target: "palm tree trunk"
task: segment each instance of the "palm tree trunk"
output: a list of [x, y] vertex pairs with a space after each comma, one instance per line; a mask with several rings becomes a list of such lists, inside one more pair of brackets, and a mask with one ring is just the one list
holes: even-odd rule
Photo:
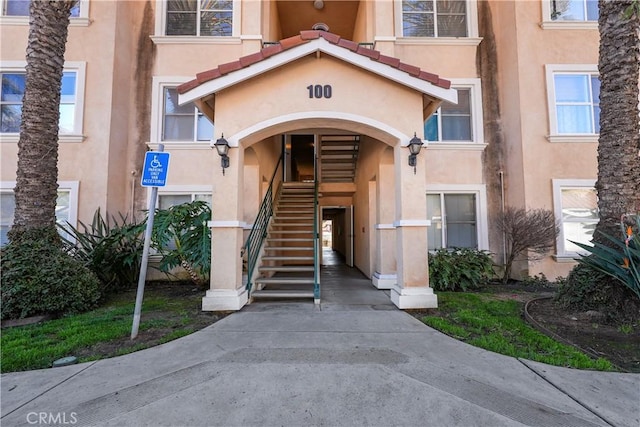
[[598, 177], [596, 185], [600, 215], [594, 239], [602, 244], [608, 244], [599, 231], [620, 238], [620, 222], [622, 215], [640, 213], [640, 120], [639, 116], [640, 54], [640, 18], [637, 11], [630, 17], [623, 16], [635, 0], [599, 0], [599, 22], [600, 40], [599, 69], [601, 83], [600, 98], [600, 132], [598, 150]]
[[22, 108], [22, 118], [18, 148], [17, 182], [15, 189], [15, 199], [16, 203], [14, 224], [10, 234], [12, 240], [28, 229], [55, 228], [55, 212], [57, 193], [58, 128], [61, 83], [70, 13], [77, 0], [58, 0], [56, 1], [30, 1], [30, 25], [26, 57], [26, 85]]

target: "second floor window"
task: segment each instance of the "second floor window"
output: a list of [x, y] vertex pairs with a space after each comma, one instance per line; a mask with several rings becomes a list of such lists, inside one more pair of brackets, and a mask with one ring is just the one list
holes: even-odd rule
[[[30, 0], [4, 0], [4, 4], [2, 10], [2, 16], [29, 16], [29, 12]], [[76, 18], [80, 16], [80, 2], [77, 2], [75, 6], [71, 9], [71, 17]]]
[[471, 102], [471, 89], [458, 89], [458, 104], [443, 102], [436, 112], [425, 121], [424, 128], [424, 135], [426, 140], [431, 141], [455, 141], [470, 142], [474, 141]]
[[554, 21], [597, 21], [599, 16], [598, 1], [596, 0], [550, 0], [550, 5], [551, 19]]
[[233, 0], [168, 0], [166, 8], [166, 30], [165, 34], [169, 36], [232, 36], [233, 12]]
[[404, 37], [467, 37], [467, 7], [466, 0], [402, 0], [402, 28]]
[[[22, 100], [24, 95], [26, 75], [24, 72], [1, 72], [0, 118], [0, 133], [20, 133], [22, 106]], [[77, 73], [73, 71], [65, 71], [62, 78], [61, 97], [60, 104], [59, 133], [64, 134], [70, 134], [75, 132], [76, 128], [76, 113]]]
[[210, 141], [213, 136], [213, 124], [197, 109], [193, 103], [189, 103], [182, 106], [178, 105], [178, 94], [175, 88], [164, 87], [164, 94], [163, 120], [162, 137], [162, 141], [187, 141], [191, 142], [200, 141]]
[[556, 112], [557, 134], [598, 134], [600, 130], [599, 124], [600, 112], [599, 100], [600, 82], [597, 74], [572, 73], [555, 73], [554, 78], [555, 108]]

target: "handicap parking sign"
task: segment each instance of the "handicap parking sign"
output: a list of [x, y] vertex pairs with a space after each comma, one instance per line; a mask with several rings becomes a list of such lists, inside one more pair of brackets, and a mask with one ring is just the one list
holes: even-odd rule
[[164, 187], [166, 184], [168, 169], [170, 154], [165, 152], [156, 152], [151, 151], [146, 152], [141, 183], [142, 186], [151, 187]]

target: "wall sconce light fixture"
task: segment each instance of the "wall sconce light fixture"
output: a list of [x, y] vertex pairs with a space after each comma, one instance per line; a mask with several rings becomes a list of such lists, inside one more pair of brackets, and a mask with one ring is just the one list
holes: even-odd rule
[[414, 170], [414, 174], [416, 174], [416, 170], [417, 156], [419, 154], [423, 144], [422, 140], [418, 138], [414, 131], [414, 137], [410, 141], [408, 146], [410, 153], [408, 160], [409, 166], [413, 166]]
[[223, 175], [225, 175], [225, 169], [229, 167], [229, 156], [228, 158], [229, 145], [228, 141], [225, 139], [223, 133], [220, 138], [213, 144], [212, 144], [216, 149], [218, 153], [221, 158], [221, 163]]

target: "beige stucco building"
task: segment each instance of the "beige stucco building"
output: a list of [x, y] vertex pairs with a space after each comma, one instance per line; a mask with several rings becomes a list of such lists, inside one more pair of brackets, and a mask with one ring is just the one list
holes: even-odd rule
[[[517, 265], [518, 277], [543, 273], [551, 279], [569, 272], [578, 248], [568, 240], [588, 241], [597, 220], [595, 189], [599, 107], [597, 1], [587, 0], [489, 0], [311, 0], [297, 1], [194, 0], [80, 1], [71, 18], [62, 91], [59, 161], [59, 219], [88, 222], [96, 209], [139, 215], [148, 205], [149, 189], [140, 185], [144, 151], [162, 148], [171, 155], [167, 185], [158, 189], [160, 207], [200, 198], [212, 201], [212, 279], [202, 304], [205, 310], [237, 310], [252, 299], [245, 282], [252, 282], [255, 295], [269, 288], [272, 273], [303, 273], [317, 245], [313, 228], [322, 219], [333, 220], [333, 247], [381, 289], [390, 289], [391, 300], [401, 308], [434, 307], [438, 300], [428, 283], [427, 250], [459, 246], [490, 250], [499, 263], [504, 253], [502, 236], [491, 224], [504, 206], [552, 209], [562, 228], [554, 251], [542, 260]], [[0, 0], [2, 115], [0, 139], [3, 243], [12, 219], [20, 109], [28, 28], [23, 1]], [[272, 181], [277, 209], [252, 277], [247, 277], [245, 243]], [[224, 136], [229, 146], [227, 169], [211, 144]], [[413, 167], [408, 164], [410, 141], [423, 143]], [[289, 191], [293, 201], [288, 209], [277, 198]], [[315, 182], [318, 190], [317, 209], [313, 208]], [[309, 218], [312, 229], [304, 230]]]

